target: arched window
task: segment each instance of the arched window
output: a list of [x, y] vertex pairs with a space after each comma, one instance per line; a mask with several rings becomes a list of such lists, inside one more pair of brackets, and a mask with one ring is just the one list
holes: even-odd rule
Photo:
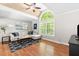
[[55, 33], [55, 25], [53, 12], [49, 11], [51, 10], [47, 10], [45, 11], [40, 15], [39, 24], [39, 33], [42, 35], [54, 35]]

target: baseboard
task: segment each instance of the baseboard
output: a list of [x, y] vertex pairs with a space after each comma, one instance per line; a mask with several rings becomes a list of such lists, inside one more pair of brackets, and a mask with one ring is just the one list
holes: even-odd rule
[[68, 45], [70, 44], [66, 43], [59, 42], [55, 40], [51, 40], [46, 38], [42, 38], [43, 40], [47, 40], [53, 42], [54, 42], [65, 45], [70, 46]]

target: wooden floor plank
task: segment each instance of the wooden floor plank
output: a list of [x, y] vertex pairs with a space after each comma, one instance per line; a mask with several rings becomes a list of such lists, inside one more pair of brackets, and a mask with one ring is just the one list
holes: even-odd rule
[[8, 44], [0, 44], [0, 56], [68, 56], [69, 54], [69, 47], [64, 45], [53, 42], [48, 41], [44, 40], [43, 40], [40, 42], [29, 46], [16, 51], [17, 52], [11, 52], [9, 48]]

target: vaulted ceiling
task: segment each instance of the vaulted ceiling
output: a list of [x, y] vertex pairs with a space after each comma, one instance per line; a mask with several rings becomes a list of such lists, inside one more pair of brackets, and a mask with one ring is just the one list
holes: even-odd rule
[[79, 3], [44, 3], [44, 4], [48, 9], [52, 10], [55, 14], [56, 15], [60, 15], [64, 13], [66, 13], [77, 10], [79, 9]]
[[21, 12], [11, 8], [9, 8], [0, 4], [0, 19], [6, 19], [13, 20], [26, 21], [31, 21], [38, 20], [38, 17], [34, 16], [30, 14]]
[[[46, 8], [51, 10], [56, 14], [54, 15], [58, 15], [68, 12], [73, 11], [79, 9], [79, 3], [41, 3], [43, 4], [41, 7], [45, 9], [43, 6], [44, 5]], [[14, 9], [22, 12], [30, 14], [34, 16], [38, 16], [37, 17], [40, 15], [41, 11], [40, 9], [35, 9], [35, 11], [34, 13], [32, 9], [29, 9], [27, 10], [25, 9], [29, 7], [26, 5], [23, 4], [25, 3], [0, 3], [0, 4]]]
[[34, 13], [32, 9], [29, 9], [27, 10], [25, 9], [29, 7], [23, 3], [0, 3], [2, 5], [12, 8], [25, 13], [28, 13], [35, 16], [39, 16], [41, 12], [40, 9], [34, 9], [35, 11]]

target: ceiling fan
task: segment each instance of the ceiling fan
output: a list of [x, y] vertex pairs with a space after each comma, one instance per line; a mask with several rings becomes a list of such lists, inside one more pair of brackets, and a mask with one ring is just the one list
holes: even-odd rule
[[42, 9], [40, 7], [36, 6], [36, 3], [30, 3], [32, 4], [23, 3], [29, 7], [25, 9], [27, 10], [29, 9], [33, 9], [33, 12], [35, 12], [35, 9]]

